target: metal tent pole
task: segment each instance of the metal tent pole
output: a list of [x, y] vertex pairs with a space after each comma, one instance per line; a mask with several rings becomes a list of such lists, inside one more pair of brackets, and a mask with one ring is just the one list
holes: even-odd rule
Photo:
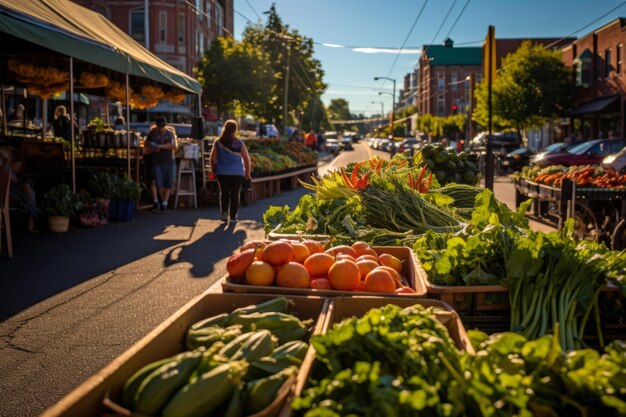
[[73, 57], [70, 57], [69, 65], [70, 81], [69, 79], [70, 90], [69, 94], [70, 98], [70, 121], [71, 143], [70, 151], [71, 153], [71, 163], [72, 185], [72, 189], [75, 194], [76, 192], [76, 175], [75, 168], [76, 170], [75, 161], [75, 140], [74, 117], [74, 102], [73, 98], [74, 94], [74, 84]]
[[130, 130], [129, 126], [130, 116], [130, 98], [129, 75], [128, 72], [125, 76], [125, 85], [126, 107], [126, 120], [127, 126], [126, 133], [127, 155], [127, 176], [130, 180], [131, 176], [130, 149]]

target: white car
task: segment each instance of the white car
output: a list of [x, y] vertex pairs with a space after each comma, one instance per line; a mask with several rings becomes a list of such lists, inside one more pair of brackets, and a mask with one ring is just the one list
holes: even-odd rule
[[326, 151], [330, 153], [335, 155], [339, 153], [341, 150], [341, 146], [338, 140], [336, 139], [326, 139], [324, 144]]
[[353, 150], [353, 146], [352, 145], [353, 143], [352, 136], [347, 136], [345, 135], [341, 137], [341, 144], [344, 150]]

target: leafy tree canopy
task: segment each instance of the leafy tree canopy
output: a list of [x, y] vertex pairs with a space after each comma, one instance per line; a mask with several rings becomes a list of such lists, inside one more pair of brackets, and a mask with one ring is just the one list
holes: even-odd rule
[[[267, 24], [250, 24], [244, 29], [243, 42], [262, 49], [266, 54], [273, 76], [273, 82], [269, 94], [266, 98], [267, 106], [259, 117], [267, 121], [272, 121], [283, 127], [287, 123], [293, 123], [293, 120], [283, 121], [283, 105], [286, 73], [289, 67], [288, 100], [288, 107], [289, 113], [298, 115], [305, 111], [311, 102], [319, 98], [326, 88], [322, 80], [324, 74], [320, 61], [313, 58], [314, 51], [313, 40], [302, 35], [296, 30], [289, 29], [289, 25], [283, 23], [276, 10], [274, 3], [268, 12]], [[320, 113], [314, 123], [320, 124], [324, 116]]]
[[267, 62], [267, 54], [261, 49], [249, 44], [236, 42], [231, 38], [218, 38], [205, 53], [202, 59], [195, 70], [197, 77], [203, 88], [203, 101], [216, 106], [219, 114], [235, 111], [240, 114], [251, 114], [257, 116], [266, 112], [267, 100], [271, 90], [273, 79], [272, 69]]
[[[549, 50], [540, 45], [525, 40], [514, 53], [508, 55], [503, 59], [501, 68], [493, 85], [492, 99], [493, 111], [495, 126], [515, 128], [519, 133], [528, 128], [537, 127], [544, 123], [561, 115], [569, 109], [573, 101], [573, 94], [570, 71], [561, 60], [561, 52]], [[477, 103], [473, 118], [483, 126], [487, 126], [488, 94], [485, 79], [476, 90], [476, 97]]]

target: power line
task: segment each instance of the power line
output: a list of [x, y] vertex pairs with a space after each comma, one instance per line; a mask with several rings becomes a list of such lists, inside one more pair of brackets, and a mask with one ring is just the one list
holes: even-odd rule
[[260, 19], [262, 19], [258, 12], [255, 9], [248, 0], [245, 0], [248, 5], [257, 16]]
[[553, 42], [546, 46], [545, 47], [545, 48], [549, 48], [570, 37], [571, 37], [576, 34], [590, 26], [596, 23], [616, 10], [620, 8], [626, 4], [626, 0], [621, 3], [601, 16], [597, 18], [591, 22], [580, 28], [566, 36]]
[[[421, 17], [429, 0], [425, 0], [424, 4], [418, 13], [409, 31], [397, 53], [390, 69], [386, 78], [390, 78], [402, 50], [405, 46], [417, 23]], [[372, 96], [366, 101], [371, 102]], [[388, 81], [386, 79], [382, 85]], [[366, 109], [370, 106], [368, 105], [370, 104], [366, 105]]]
[[449, 38], [449, 37], [451, 33], [462, 16], [463, 15], [471, 0], [467, 0], [463, 8], [450, 29], [446, 35], [445, 38]]
[[433, 38], [431, 42], [431, 44], [433, 44], [440, 32], [448, 18], [450, 14], [458, 0], [454, 0], [452, 4], [444, 18], [436, 33]]
[[423, 5], [419, 12], [401, 46], [388, 73], [388, 77], [390, 77], [399, 57], [400, 53], [406, 44], [416, 25], [422, 15], [425, 8], [428, 3], [428, 0], [426, 0]]

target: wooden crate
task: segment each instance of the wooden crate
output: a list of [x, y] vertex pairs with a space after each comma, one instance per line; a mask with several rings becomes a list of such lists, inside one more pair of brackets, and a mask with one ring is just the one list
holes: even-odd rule
[[[150, 363], [176, 354], [184, 350], [185, 335], [191, 325], [205, 318], [226, 312], [230, 312], [237, 308], [259, 303], [273, 299], [276, 295], [252, 294], [219, 294], [206, 292], [192, 300], [106, 367], [90, 378], [60, 401], [43, 413], [41, 417], [73, 417], [98, 416], [105, 412], [111, 412], [111, 403], [117, 399], [126, 380], [142, 367]], [[301, 319], [316, 319], [312, 334], [320, 334], [325, 323], [329, 300], [317, 297], [287, 296], [291, 301], [288, 312], [297, 316]], [[275, 415], [278, 411], [281, 404], [272, 406]], [[270, 410], [265, 410], [263, 416], [269, 416]], [[311, 346], [306, 355], [313, 354]], [[123, 412], [117, 407], [118, 412]]]
[[[291, 288], [272, 286], [249, 285], [226, 274], [221, 281], [223, 292], [248, 293], [278, 294], [299, 295], [311, 295], [327, 297], [369, 295], [374, 295], [374, 293], [368, 292], [364, 292], [332, 290], [321, 290], [306, 288]], [[417, 260], [413, 251], [407, 247], [382, 247], [372, 247], [379, 254], [384, 253], [388, 253], [398, 258], [403, 261], [403, 274], [407, 281], [409, 287], [415, 290], [415, 293], [394, 294], [386, 293], [383, 295], [394, 297], [423, 297], [426, 293], [426, 289], [422, 286], [422, 282], [416, 277], [416, 267]]]
[[[320, 334], [325, 334], [336, 323], [353, 316], [362, 316], [371, 309], [383, 307], [389, 304], [397, 305], [403, 308], [419, 304], [425, 307], [433, 307], [440, 310], [437, 318], [447, 329], [457, 348], [471, 353], [475, 353], [474, 349], [459, 317], [450, 305], [438, 300], [426, 299], [417, 299], [382, 297], [345, 297], [341, 296], [331, 300], [327, 311], [325, 324]], [[279, 417], [290, 417], [294, 414], [290, 406], [294, 398], [300, 395], [307, 385], [308, 378], [314, 366], [316, 366], [314, 349], [310, 347], [314, 354], [306, 356], [296, 379], [293, 394], [289, 396], [280, 411]]]

